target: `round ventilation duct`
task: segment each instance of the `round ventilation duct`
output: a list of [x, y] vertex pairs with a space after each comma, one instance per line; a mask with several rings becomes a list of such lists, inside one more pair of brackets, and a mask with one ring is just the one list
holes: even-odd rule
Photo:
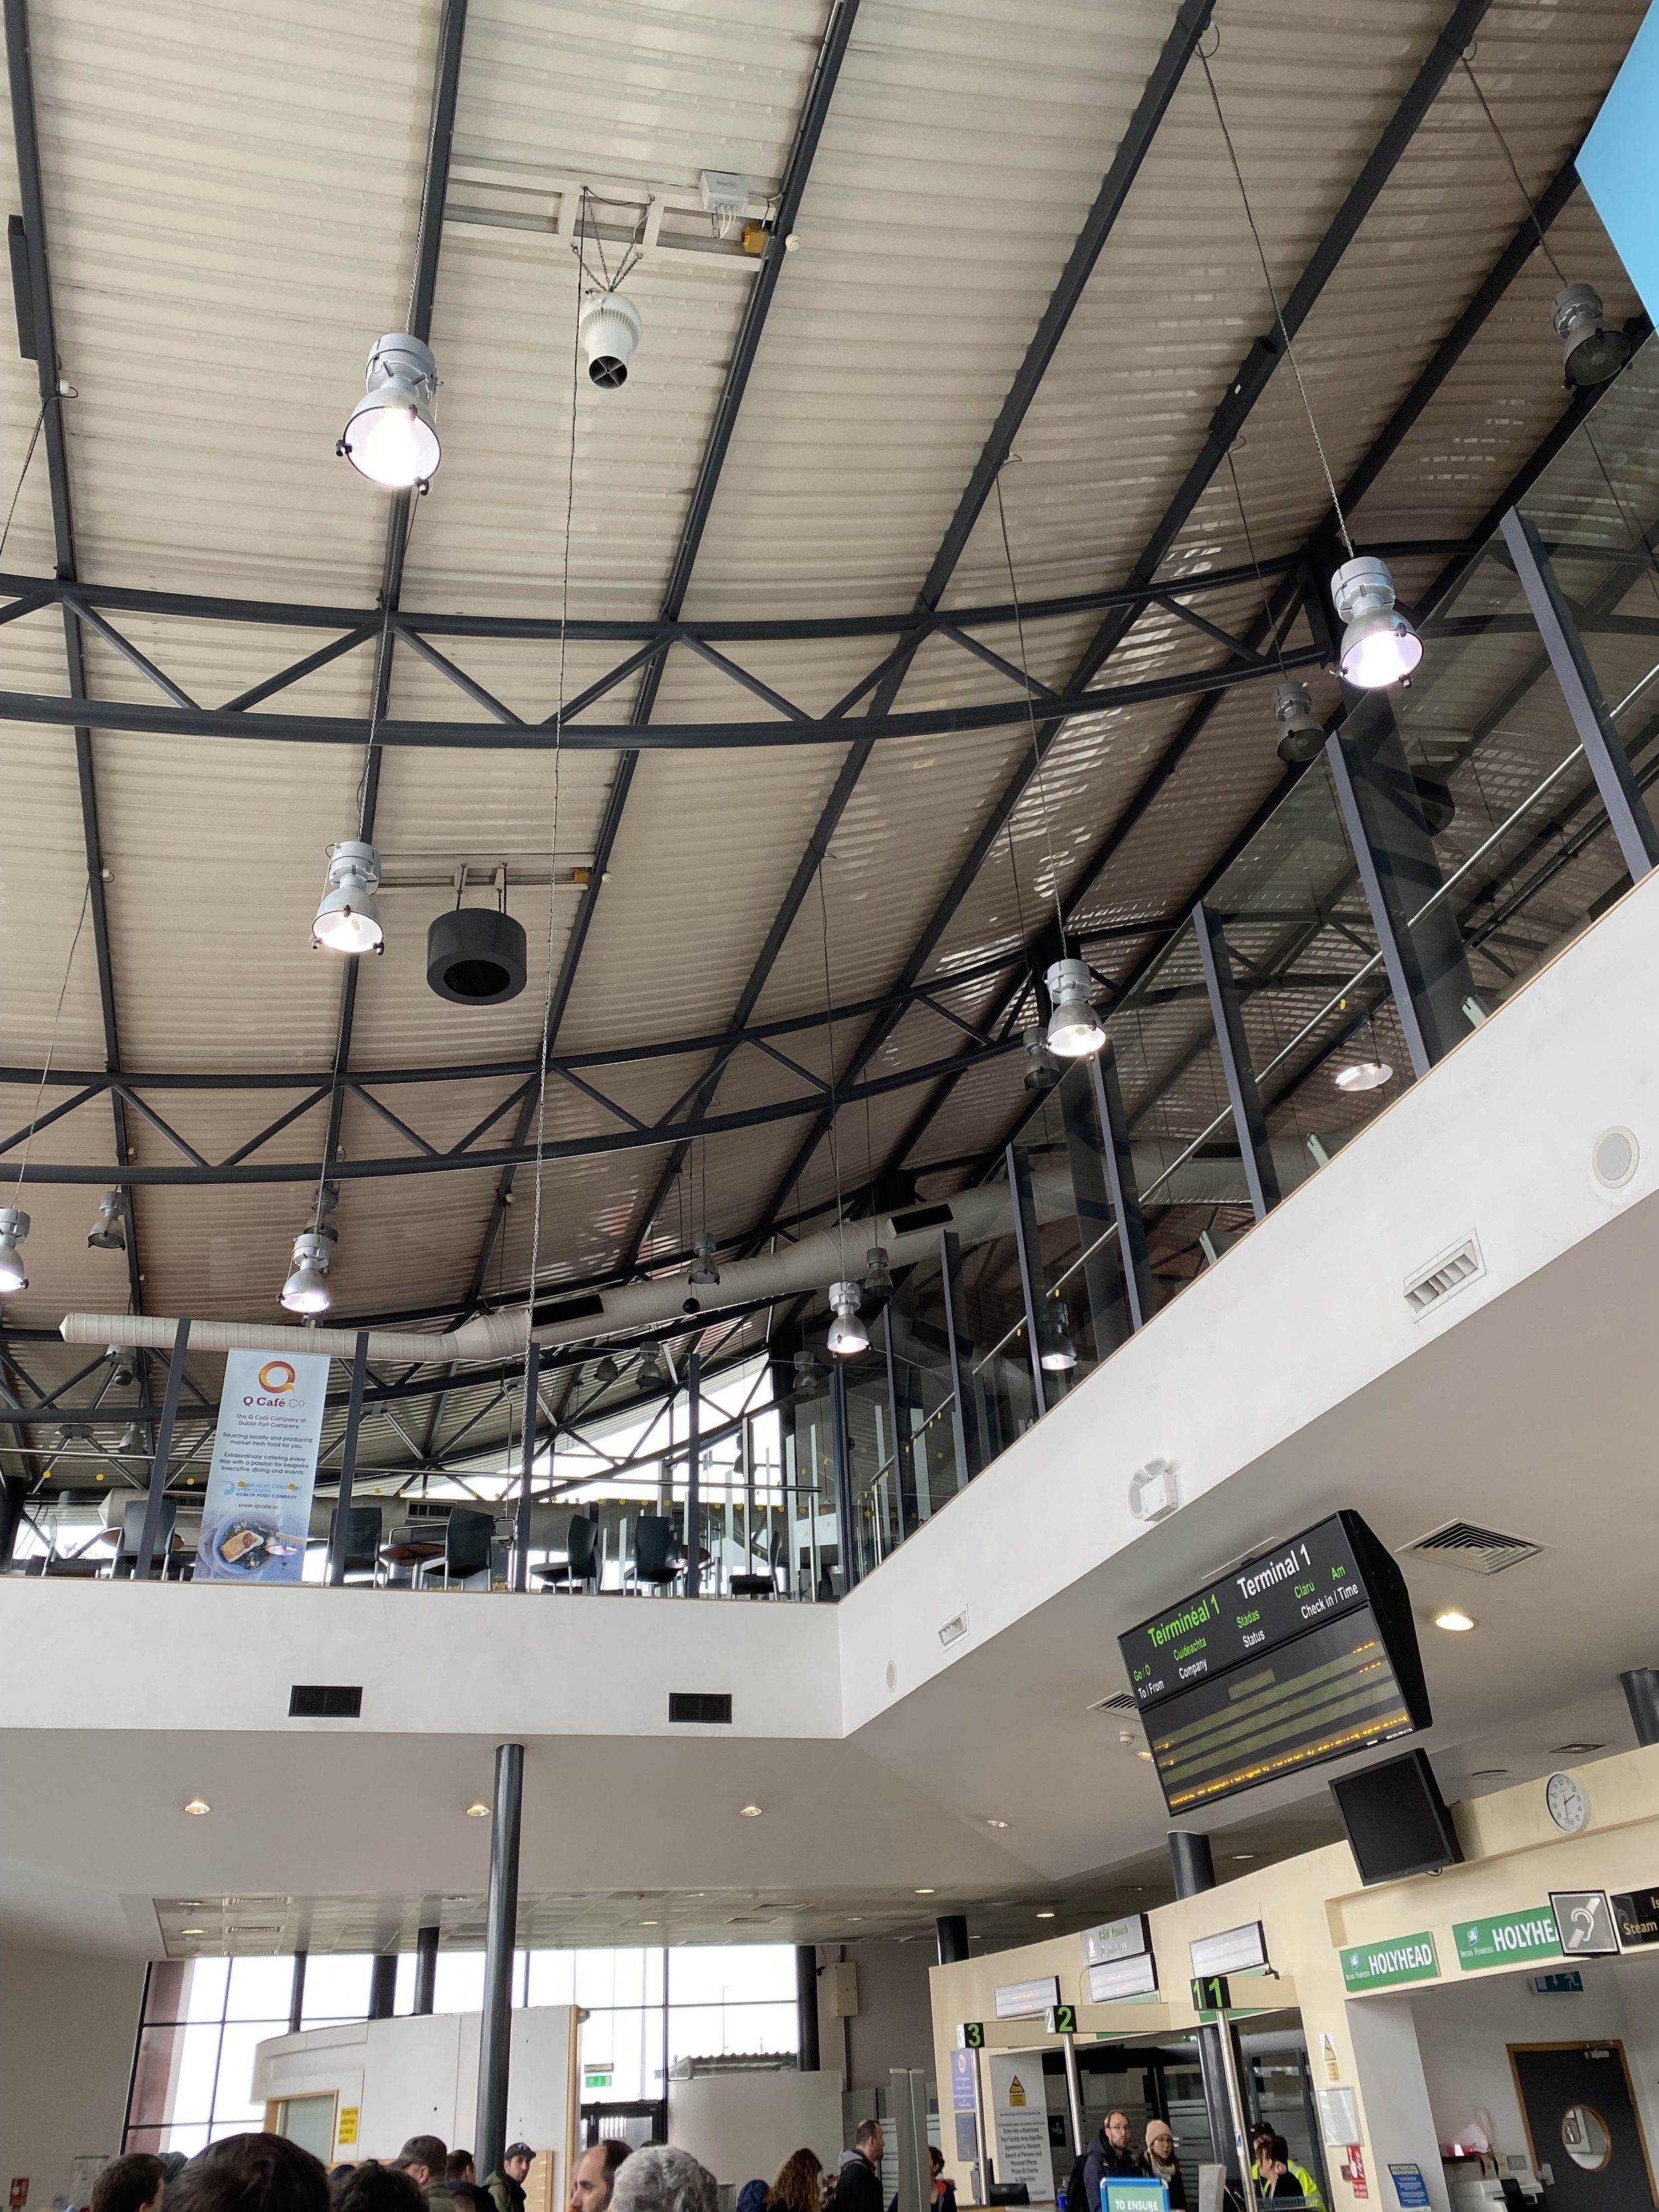
[[461, 908], [439, 915], [428, 929], [427, 980], [432, 990], [453, 1002], [470, 1005], [497, 1004], [514, 998], [525, 988], [526, 943], [524, 929], [512, 916], [495, 908]]

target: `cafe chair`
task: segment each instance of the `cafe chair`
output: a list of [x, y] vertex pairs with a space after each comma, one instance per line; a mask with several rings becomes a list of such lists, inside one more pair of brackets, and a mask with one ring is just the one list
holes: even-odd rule
[[597, 1520], [573, 1515], [566, 1533], [563, 1559], [537, 1565], [531, 1571], [535, 1578], [550, 1587], [561, 1583], [568, 1589], [580, 1587], [585, 1590], [591, 1583], [597, 1587], [599, 1572], [599, 1526]]
[[492, 1565], [492, 1548], [495, 1530], [495, 1516], [489, 1513], [457, 1508], [448, 1515], [446, 1530], [443, 1557], [427, 1563], [417, 1571], [422, 1588], [432, 1575], [441, 1573], [446, 1589], [453, 1580], [464, 1583], [475, 1576], [489, 1574]]
[[[142, 1495], [125, 1501], [119, 1534], [111, 1567], [111, 1578], [131, 1578], [134, 1576], [141, 1550], [147, 1498]], [[153, 1571], [159, 1578], [166, 1574], [177, 1515], [176, 1500], [164, 1498], [161, 1503], [153, 1556]]]
[[678, 1555], [672, 1521], [669, 1517], [641, 1515], [635, 1519], [632, 1558], [626, 1571], [636, 1589], [644, 1584], [655, 1589], [672, 1585], [679, 1577], [684, 1565]]
[[778, 1594], [778, 1575], [781, 1568], [786, 1565], [783, 1537], [781, 1533], [773, 1534], [769, 1551], [769, 1571], [734, 1573], [728, 1577], [727, 1588], [729, 1595], [748, 1599], [775, 1597]]
[[[361, 1506], [354, 1504], [349, 1510], [344, 1567], [344, 1580], [377, 1581], [380, 1569], [380, 1549], [383, 1539], [384, 1510], [378, 1505]], [[328, 1548], [331, 1557], [339, 1510], [337, 1506], [330, 1516]]]

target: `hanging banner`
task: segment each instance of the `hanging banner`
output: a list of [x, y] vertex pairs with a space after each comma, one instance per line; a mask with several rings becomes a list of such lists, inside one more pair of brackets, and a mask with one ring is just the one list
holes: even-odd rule
[[296, 1583], [301, 1580], [330, 1363], [325, 1355], [233, 1351], [228, 1353], [194, 1579]]

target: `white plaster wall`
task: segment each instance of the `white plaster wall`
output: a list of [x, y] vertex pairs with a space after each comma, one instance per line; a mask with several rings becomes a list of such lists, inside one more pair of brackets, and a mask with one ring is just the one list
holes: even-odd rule
[[[1346, 2027], [1363, 2103], [1371, 2169], [1367, 2175], [1371, 2197], [1383, 2206], [1398, 2203], [1386, 2179], [1389, 2162], [1415, 2163], [1422, 2172], [1435, 2212], [1447, 2212], [1449, 2198], [1411, 2000], [1404, 1995], [1379, 1996], [1345, 2005]], [[1328, 2167], [1334, 2173], [1340, 2157], [1328, 2155]]]
[[771, 2181], [787, 2158], [796, 2149], [809, 2147], [832, 2172], [842, 2149], [842, 2079], [839, 2070], [805, 2074], [789, 2071], [709, 2077], [669, 2083], [669, 2139], [690, 2152], [714, 2173], [718, 2180], [738, 2186], [753, 2178]]
[[27, 2212], [44, 2212], [67, 2203], [72, 2159], [85, 2154], [118, 2154], [144, 1983], [144, 1965], [128, 1959], [9, 1946], [0, 1949], [0, 2186], [28, 2177]]

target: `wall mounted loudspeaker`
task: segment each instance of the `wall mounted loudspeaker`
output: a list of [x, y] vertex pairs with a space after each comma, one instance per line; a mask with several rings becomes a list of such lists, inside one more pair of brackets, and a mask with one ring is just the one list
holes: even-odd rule
[[490, 1005], [514, 999], [525, 988], [526, 943], [524, 929], [512, 916], [494, 908], [458, 908], [438, 915], [428, 929], [427, 979], [433, 991], [452, 1001], [469, 1005]]

